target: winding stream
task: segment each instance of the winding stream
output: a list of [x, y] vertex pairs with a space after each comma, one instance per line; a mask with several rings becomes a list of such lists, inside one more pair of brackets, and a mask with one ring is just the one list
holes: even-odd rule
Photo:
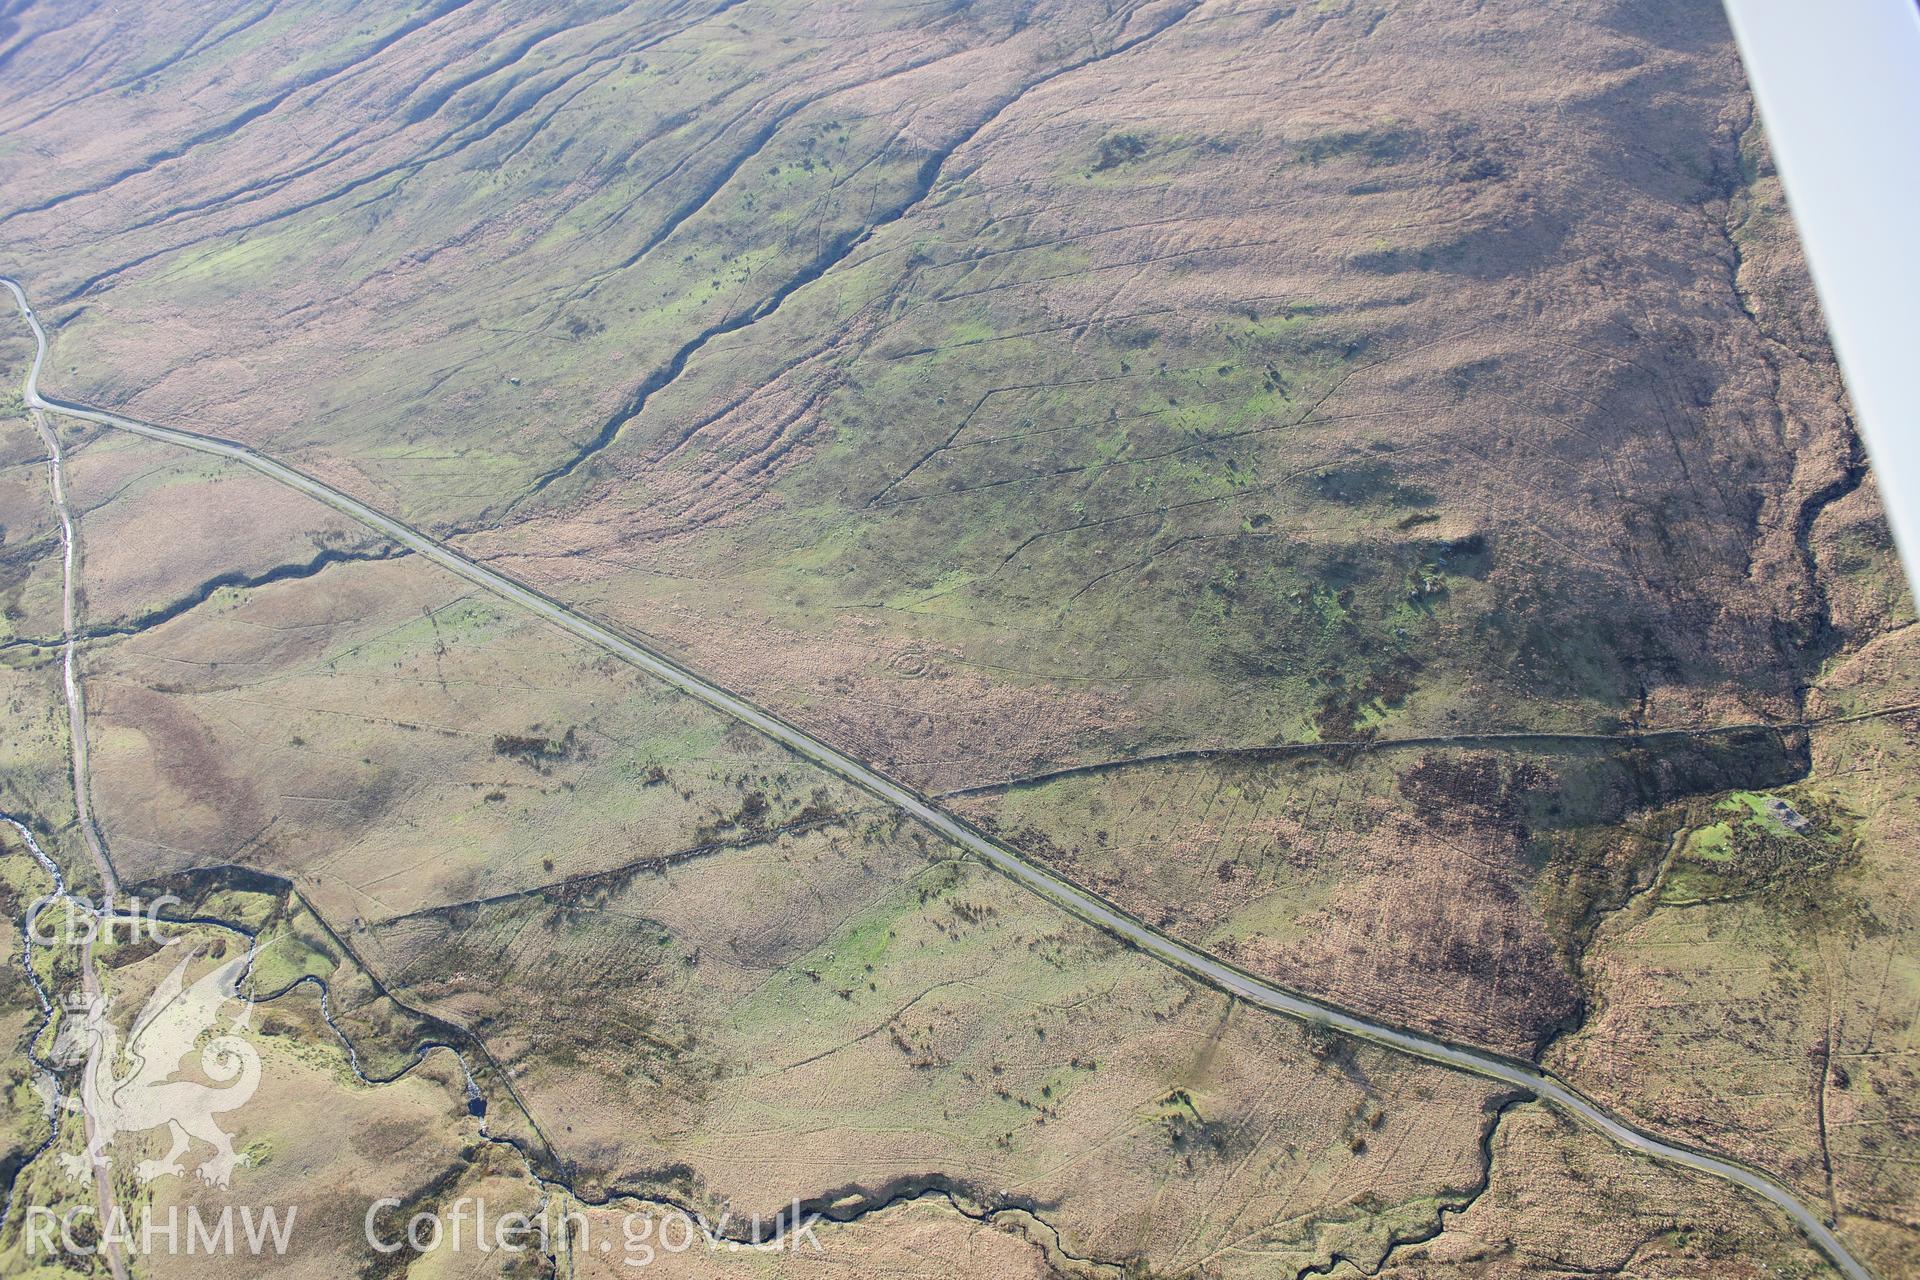
[[37, 383], [47, 346], [44, 332], [19, 283], [0, 277], [35, 337], [36, 351], [23, 389], [30, 408], [61, 414], [236, 462], [327, 505], [422, 555], [436, 564], [687, 693], [891, 805], [1057, 906], [1197, 980], [1248, 1003], [1532, 1094], [1617, 1144], [1669, 1164], [1725, 1179], [1780, 1209], [1849, 1280], [1872, 1280], [1872, 1274], [1837, 1237], [1829, 1223], [1773, 1176], [1743, 1163], [1660, 1138], [1604, 1108], [1543, 1067], [1384, 1022], [1261, 979], [1160, 931], [1103, 898], [1036, 863], [866, 763], [802, 730], [666, 656], [512, 578], [475, 562], [412, 527], [272, 458], [235, 442], [162, 426], [41, 395]]

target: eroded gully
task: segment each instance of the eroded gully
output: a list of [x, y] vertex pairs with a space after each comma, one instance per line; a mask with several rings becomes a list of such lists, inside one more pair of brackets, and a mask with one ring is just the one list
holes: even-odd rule
[[1728, 1181], [1783, 1211], [1814, 1246], [1851, 1280], [1872, 1280], [1872, 1274], [1837, 1237], [1830, 1224], [1772, 1176], [1752, 1166], [1655, 1136], [1613, 1113], [1538, 1065], [1393, 1025], [1261, 979], [1160, 931], [1087, 889], [1064, 879], [848, 753], [835, 748], [674, 660], [519, 581], [468, 559], [404, 522], [244, 445], [44, 396], [37, 385], [46, 350], [46, 335], [18, 282], [0, 277], [33, 333], [36, 348], [22, 392], [29, 408], [71, 417], [238, 463], [296, 490], [413, 550], [442, 568], [623, 660], [767, 736], [796, 754], [886, 802], [1046, 900], [1169, 966], [1251, 1005], [1314, 1024], [1439, 1065], [1527, 1092], [1617, 1144], [1656, 1160]]

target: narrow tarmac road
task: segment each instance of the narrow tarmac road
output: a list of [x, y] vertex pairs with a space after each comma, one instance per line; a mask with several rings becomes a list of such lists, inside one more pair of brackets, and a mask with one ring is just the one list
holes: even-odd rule
[[[110, 912], [120, 889], [117, 876], [100, 834], [90, 806], [88, 742], [83, 683], [80, 673], [77, 635], [78, 549], [77, 534], [67, 494], [63, 452], [57, 433], [41, 406], [29, 403], [29, 414], [48, 451], [47, 466], [51, 500], [60, 524], [62, 552], [62, 621], [63, 689], [67, 709], [76, 818], [100, 878], [104, 907]], [[99, 1224], [112, 1223], [117, 1211], [109, 1165], [96, 1159], [91, 1167]], [[95, 956], [95, 937], [90, 934], [81, 947], [83, 991], [91, 1005], [104, 999]], [[110, 1234], [103, 1237], [103, 1250], [113, 1280], [128, 1280], [129, 1275], [121, 1240]], [[89, 1151], [93, 1149], [98, 1121], [91, 1108], [80, 1108]], [[45, 341], [36, 325], [37, 348], [29, 383], [35, 382]], [[31, 843], [31, 835], [22, 827], [22, 833]]]
[[834, 748], [661, 655], [511, 578], [475, 563], [400, 521], [243, 445], [45, 397], [37, 390], [46, 336], [19, 283], [0, 277], [16, 301], [38, 344], [23, 390], [30, 407], [99, 424], [239, 463], [324, 503], [416, 552], [450, 572], [516, 604], [762, 732], [804, 758], [879, 797], [1041, 896], [1182, 972], [1249, 1003], [1524, 1091], [1551, 1103], [1617, 1143], [1668, 1163], [1725, 1179], [1765, 1199], [1790, 1216], [1811, 1242], [1851, 1280], [1873, 1280], [1872, 1273], [1841, 1243], [1826, 1221], [1770, 1175], [1718, 1156], [1666, 1142], [1615, 1116], [1546, 1071], [1531, 1064], [1386, 1024], [1259, 979], [1158, 931], [1105, 900], [1059, 877], [847, 753]]

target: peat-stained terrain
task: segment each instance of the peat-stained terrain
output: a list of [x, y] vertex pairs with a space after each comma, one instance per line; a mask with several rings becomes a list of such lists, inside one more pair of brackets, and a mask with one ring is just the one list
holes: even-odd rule
[[[949, 806], [1156, 926], [1276, 980], [1404, 1025], [1548, 1062], [1654, 1131], [1747, 1158], [1822, 1205], [1887, 1274], [1916, 1264], [1920, 1202], [1896, 1171], [1920, 1154], [1906, 1113], [1920, 984], [1911, 902], [1912, 618], [1786, 208], [1723, 16], [1707, 1], [819, 4], [710, 0], [646, 5], [11, 5], [0, 24], [0, 269], [23, 281], [52, 337], [44, 391], [255, 446], [666, 652]], [[854, 811], [667, 698], [629, 686], [615, 715], [580, 692], [585, 661], [469, 611], [385, 543], [263, 484], [77, 435], [101, 722], [99, 807], [126, 853], [157, 873], [211, 852], [289, 876], [325, 909], [373, 922], [733, 840], [734, 806], [764, 791], [754, 830]], [[281, 683], [323, 718], [345, 709], [333, 647], [417, 683], [381, 734], [441, 735], [425, 753], [382, 738], [337, 753], [329, 784], [409, 758], [464, 799], [458, 828], [432, 828], [445, 796], [388, 781], [336, 815], [284, 800], [328, 729], [272, 722], [245, 690]], [[457, 1003], [470, 959], [435, 973], [417, 920], [391, 941], [423, 987]], [[515, 821], [532, 804], [563, 834], [551, 868]], [[166, 778], [141, 745], [174, 732], [200, 754]], [[580, 806], [657, 825], [609, 844]], [[182, 641], [257, 668], [176, 670]], [[1431, 1255], [1477, 1266], [1457, 1224]], [[34, 604], [30, 541], [9, 580]], [[46, 636], [40, 609], [8, 624], [27, 643]]]

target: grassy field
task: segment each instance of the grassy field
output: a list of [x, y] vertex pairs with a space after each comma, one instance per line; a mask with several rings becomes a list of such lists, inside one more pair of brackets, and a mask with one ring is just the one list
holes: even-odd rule
[[[98, 807], [119, 856], [135, 878], [226, 860], [294, 877], [338, 920], [373, 920], [558, 882], [620, 872], [785, 830], [851, 820], [867, 800], [711, 712], [411, 559], [349, 560], [275, 580], [278, 563], [306, 567], [334, 518], [310, 501], [291, 511], [277, 493], [256, 518], [250, 488], [221, 470], [140, 471], [146, 485], [164, 484], [168, 502], [147, 501], [143, 486], [124, 487], [89, 514], [86, 535], [104, 523], [136, 544], [156, 539], [178, 509], [223, 502], [235, 520], [274, 535], [267, 547], [236, 546], [237, 569], [215, 543], [185, 544], [164, 588], [137, 587], [115, 573], [121, 561], [89, 556], [89, 600], [146, 598], [164, 620], [101, 636], [88, 646]], [[75, 464], [77, 491], [104, 485], [97, 468], [118, 462], [87, 453]], [[236, 573], [243, 583], [206, 593], [196, 585]]]
[[[1598, 1008], [1585, 1028], [1557, 1048], [1554, 1057], [1572, 1076], [1645, 1120], [1779, 1170], [1838, 1217], [1888, 1275], [1913, 1266], [1912, 1240], [1897, 1225], [1920, 1211], [1907, 1173], [1914, 1128], [1900, 1101], [1915, 1090], [1916, 1018], [1920, 997], [1908, 852], [1914, 839], [1916, 718], [1909, 715], [1824, 727], [1812, 734], [1813, 767], [1804, 782], [1769, 794], [1788, 802], [1806, 829], [1784, 827], [1761, 797], [1737, 793], [1691, 814], [1691, 827], [1653, 890], [1602, 927], [1586, 960]], [[1838, 711], [1911, 688], [1911, 642], [1903, 632], [1836, 671], [1824, 686], [1822, 702]]]
[[[821, 731], [935, 786], [1157, 748], [1396, 732], [1688, 722], [1789, 713], [1802, 661], [1771, 636], [1813, 637], [1820, 606], [1792, 531], [1841, 463], [1845, 412], [1761, 141], [1733, 119], [1745, 99], [1711, 10], [1583, 19], [1582, 114], [1515, 124], [1495, 108], [1567, 80], [1566, 30], [1514, 5], [1500, 13], [1498, 49], [1444, 5], [1379, 19], [1363, 5], [1282, 14], [1157, 4], [1110, 12], [1062, 1], [1035, 27], [1007, 8], [825, 12], [773, 5], [752, 24], [700, 9], [640, 24], [594, 7], [565, 24], [428, 26], [371, 58], [394, 99], [384, 113], [328, 81], [186, 156], [109, 185], [119, 203], [76, 236], [68, 206], [103, 207], [77, 154], [66, 205], [16, 214], [58, 324], [53, 371], [76, 393], [257, 442], [599, 611], [642, 626]], [[178, 121], [125, 97], [87, 108], [164, 151]], [[297, 122], [327, 101], [353, 142], [312, 156]], [[325, 62], [373, 35], [320, 18], [308, 56]], [[1284, 73], [1359, 42], [1373, 55], [1349, 74]], [[166, 67], [151, 92], [207, 74], [200, 50]], [[132, 327], [79, 300], [100, 295], [159, 323]], [[1634, 106], [1653, 83], [1674, 110]], [[1254, 66], [1269, 94], [1234, 91]], [[102, 37], [134, 42], [146, 17]], [[236, 201], [231, 174], [260, 174]]]
[[[1485, 1086], [1243, 1009], [1158, 968], [824, 781], [809, 767], [405, 559], [328, 565], [315, 574], [220, 590], [153, 624], [89, 643], [98, 805], [124, 874], [185, 897], [187, 911], [242, 922], [265, 938], [253, 990], [291, 993], [258, 1008], [286, 1095], [247, 1136], [269, 1181], [311, 1143], [340, 1178], [366, 1179], [352, 1122], [418, 1132], [393, 1193], [437, 1198], [512, 1175], [459, 1136], [471, 1121], [402, 1122], [410, 1107], [459, 1109], [443, 1064], [377, 1090], [354, 1083], [301, 978], [328, 981], [336, 1019], [376, 1077], [407, 1070], [420, 1043], [452, 1037], [479, 1065], [493, 1131], [517, 1133], [578, 1194], [687, 1202], [709, 1216], [771, 1214], [797, 1197], [863, 1219], [903, 1195], [950, 1206], [926, 1231], [949, 1237], [973, 1213], [1018, 1233], [978, 1244], [1042, 1266], [1098, 1257], [1163, 1272], [1233, 1275], [1394, 1256], [1394, 1241], [1429, 1235], [1481, 1196], [1494, 1097]], [[130, 471], [90, 446], [76, 464], [77, 482], [106, 491], [82, 527], [116, 519], [127, 537], [204, 502], [226, 477], [156, 459], [116, 487], [94, 477]], [[1128, 793], [1141, 819], [1205, 809], [1163, 791], [1179, 771], [1148, 768], [1100, 777], [1098, 798], [1072, 802], [1055, 786], [1016, 793], [1028, 813], [1091, 821]], [[1309, 767], [1248, 772], [1214, 801], [1236, 831], [1321, 799], [1285, 773], [1351, 786], [1359, 773]], [[241, 526], [272, 530], [272, 541], [233, 550], [256, 578], [280, 547], [313, 545], [293, 512], [247, 520], [248, 491], [225, 490]], [[1420, 793], [1484, 758], [1427, 754], [1406, 785], [1389, 766], [1374, 784], [1413, 808], [1451, 798]], [[363, 795], [361, 776], [400, 775], [374, 805], [314, 808], [333, 767], [337, 795]], [[344, 1204], [327, 1203], [329, 1231], [300, 1265], [323, 1269], [341, 1256]], [[146, 724], [195, 749], [191, 769], [135, 745]], [[113, 559], [87, 558], [89, 576], [122, 599]], [[227, 571], [211, 554], [174, 580], [186, 585]], [[151, 982], [152, 959], [132, 957], [123, 983]], [[294, 1187], [335, 1179], [307, 1160]], [[1487, 834], [1513, 819], [1505, 810], [1475, 815]], [[886, 1230], [856, 1251], [893, 1249]], [[210, 770], [248, 786], [205, 786]]]
[[[76, 828], [69, 756], [69, 729], [62, 697], [59, 640], [61, 629], [60, 537], [48, 490], [44, 445], [23, 412], [0, 407], [0, 625], [0, 702], [6, 713], [0, 720], [0, 810], [28, 824], [47, 848], [75, 868], [76, 883], [90, 883], [93, 872]], [[0, 379], [21, 373], [27, 349], [13, 342], [0, 347]]]
[[1141, 764], [954, 796], [955, 807], [1020, 847], [1165, 928], [1283, 982], [1525, 1057], [1577, 1017], [1578, 961], [1594, 912], [1619, 901], [1667, 845], [1660, 806], [1676, 797], [1796, 776], [1794, 754], [1766, 736], [1731, 735], [1724, 739], [1542, 741], [1312, 751]]
[[146, 629], [188, 607], [205, 602], [220, 609], [253, 585], [264, 585], [274, 576], [309, 576], [333, 562], [380, 558], [396, 550], [354, 523], [251, 473], [149, 442], [95, 428], [81, 432], [70, 423], [63, 427], [71, 454], [66, 468], [71, 499], [86, 524], [85, 630], [98, 636]]
[[[4, 1088], [7, 1104], [0, 1140], [0, 1179], [10, 1190], [26, 1163], [50, 1137], [49, 1119], [35, 1083], [38, 1074], [27, 1051], [40, 1032], [41, 1005], [23, 967], [23, 939], [18, 931], [9, 929], [5, 945], [4, 970], [0, 970], [0, 1088]], [[10, 920], [20, 920], [29, 904], [51, 890], [51, 880], [29, 854], [16, 832], [9, 826], [0, 832], [0, 902]]]
[[1783, 1230], [1783, 1224], [1744, 1210], [1720, 1187], [1692, 1177], [1649, 1168], [1599, 1144], [1539, 1107], [1523, 1105], [1509, 1113], [1492, 1141], [1490, 1182], [1487, 1192], [1432, 1239], [1398, 1249], [1378, 1274], [1398, 1280], [1420, 1277], [1559, 1277], [1577, 1269], [1569, 1260], [1583, 1259], [1578, 1269], [1667, 1277], [1700, 1276], [1805, 1280], [1837, 1274]]
[[[259, 1089], [221, 1120], [243, 1162], [234, 1175], [248, 1209], [296, 1206], [285, 1252], [222, 1258], [223, 1274], [336, 1276], [368, 1259], [362, 1224], [368, 1202], [380, 1195], [415, 1204], [425, 1195], [465, 1194], [484, 1182], [500, 1213], [538, 1207], [517, 1161], [501, 1167], [479, 1147], [475, 1122], [466, 1112], [464, 1079], [446, 1055], [430, 1060], [399, 1082], [372, 1087], [355, 1079], [344, 1048], [322, 1020], [313, 988], [249, 1009], [239, 1001], [227, 1001], [217, 1030], [246, 1039], [260, 1058]], [[190, 1176], [141, 1180], [138, 1163], [164, 1154], [168, 1132], [162, 1127], [149, 1133], [120, 1133], [111, 1148], [114, 1204], [133, 1226], [128, 1261], [138, 1275], [201, 1275], [208, 1260], [160, 1243], [144, 1250], [141, 1223], [176, 1221], [184, 1237], [192, 1213], [211, 1226], [234, 1204], [231, 1193]], [[155, 987], [180, 963], [186, 985], [239, 954], [233, 934], [215, 929], [168, 929], [159, 936], [171, 946], [144, 939], [100, 948], [97, 956], [111, 1024], [124, 1039]], [[33, 1204], [56, 1211], [92, 1202], [91, 1179], [76, 1182], [60, 1168], [59, 1158], [80, 1152], [86, 1137], [77, 1117], [66, 1118], [59, 1143], [21, 1171], [16, 1208]], [[87, 1274], [59, 1252], [42, 1252], [22, 1235], [24, 1213], [15, 1213], [0, 1244], [8, 1275]], [[40, 1037], [42, 1052], [57, 1059], [77, 1051], [77, 1031], [63, 1011], [54, 1030]], [[50, 980], [75, 961], [70, 946], [46, 955]], [[184, 1158], [191, 1163], [210, 1157], [211, 1149], [196, 1144]], [[15, 1082], [9, 1093], [18, 1101], [32, 1097], [30, 1086]], [[74, 1233], [85, 1241], [99, 1219], [93, 1218]], [[20, 1110], [28, 1124], [37, 1103]]]
[[[45, 390], [257, 446], [646, 641], [953, 808], [1172, 934], [1357, 1010], [1547, 1062], [1654, 1130], [1758, 1162], [1816, 1201], [1889, 1276], [1916, 1266], [1910, 1061], [1917, 963], [1910, 924], [1912, 614], [1789, 216], [1717, 5], [1178, 1], [617, 6], [22, 5], [0, 22], [0, 154], [32, 177], [0, 192], [0, 267], [23, 280], [52, 337]], [[1196, 1274], [1808, 1273], [1773, 1222], [1511, 1107], [1493, 1132], [1480, 1087], [1231, 1008], [963, 864], [808, 763], [242, 469], [69, 423], [95, 806], [121, 872], [268, 929], [262, 982], [320, 978], [382, 1075], [442, 1032], [484, 1049], [498, 1116], [590, 1197], [620, 1189], [753, 1213], [808, 1195], [847, 1211], [834, 1236], [874, 1275], [956, 1249], [1009, 1274], [1075, 1265]], [[60, 571], [40, 446], [15, 392], [29, 350], [15, 327], [0, 358], [0, 792], [84, 883], [56, 664]], [[328, 1185], [375, 1167], [361, 1132], [388, 1106], [413, 1138], [398, 1166], [433, 1198], [498, 1177], [434, 1066], [377, 1101], [344, 1079], [310, 1022], [311, 983], [281, 1001], [304, 1086], [333, 1107], [272, 1135]]]

